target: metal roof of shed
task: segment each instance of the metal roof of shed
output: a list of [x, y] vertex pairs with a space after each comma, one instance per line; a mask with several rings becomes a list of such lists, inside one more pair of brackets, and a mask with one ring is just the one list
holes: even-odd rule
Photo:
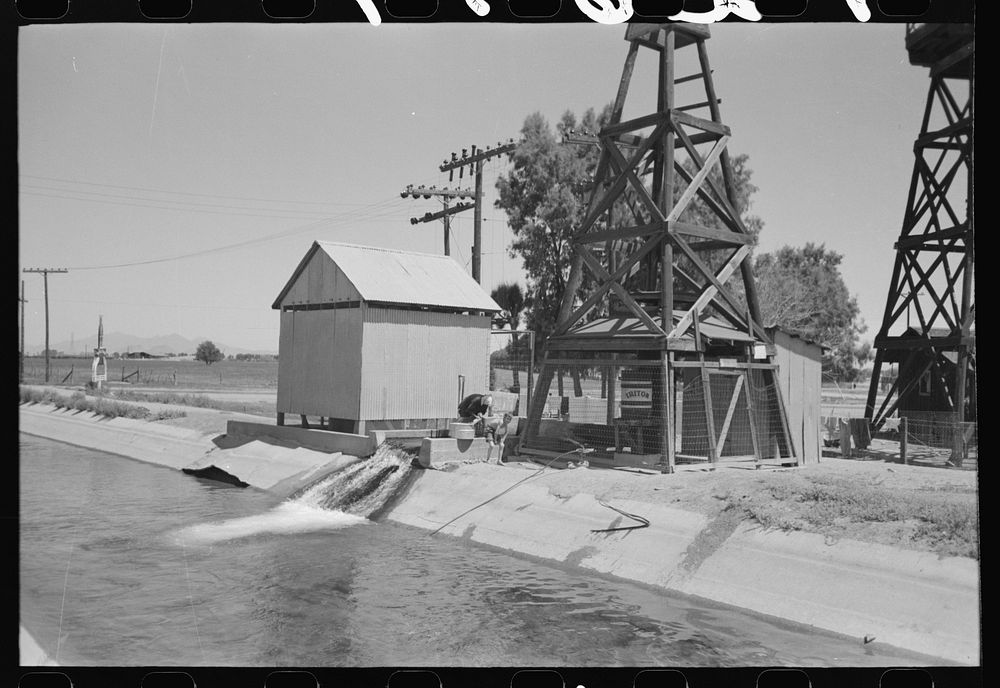
[[286, 296], [311, 260], [320, 252], [326, 255], [351, 283], [364, 301], [370, 302], [492, 312], [498, 312], [502, 309], [461, 266], [448, 256], [419, 253], [375, 247], [316, 240], [303, 258], [271, 307], [279, 310]]

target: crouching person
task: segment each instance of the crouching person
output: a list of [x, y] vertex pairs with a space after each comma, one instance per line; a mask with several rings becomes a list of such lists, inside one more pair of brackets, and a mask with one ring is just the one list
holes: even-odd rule
[[466, 397], [458, 406], [458, 415], [461, 421], [466, 423], [473, 422], [476, 436], [484, 436], [485, 429], [484, 424], [485, 418], [491, 415], [491, 408], [494, 400], [490, 394], [474, 394]]
[[493, 450], [496, 446], [499, 449], [495, 463], [500, 465], [503, 461], [503, 457], [505, 442], [509, 432], [509, 425], [513, 417], [511, 413], [507, 412], [501, 417], [496, 416], [485, 419], [485, 426], [484, 433], [488, 446], [486, 460], [487, 463], [492, 463], [491, 458]]

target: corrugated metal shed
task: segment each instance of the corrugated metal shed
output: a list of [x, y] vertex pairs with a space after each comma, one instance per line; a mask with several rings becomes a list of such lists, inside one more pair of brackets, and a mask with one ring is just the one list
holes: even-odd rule
[[[499, 306], [451, 257], [324, 241], [315, 241], [271, 307], [277, 310], [289, 303], [312, 303], [358, 299], [368, 302], [469, 311], [500, 312]], [[349, 284], [341, 284], [341, 276]]]
[[428, 428], [444, 427], [455, 417], [462, 384], [470, 390], [488, 390], [490, 323], [499, 306], [452, 258], [347, 244], [316, 241], [305, 255], [272, 306], [281, 311], [277, 407], [279, 424], [286, 414], [324, 418], [330, 428], [354, 430]]

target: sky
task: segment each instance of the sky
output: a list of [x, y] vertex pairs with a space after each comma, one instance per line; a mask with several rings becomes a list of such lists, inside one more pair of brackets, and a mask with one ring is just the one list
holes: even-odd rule
[[[590, 23], [523, 25], [484, 22], [465, 24], [70, 24], [21, 27], [18, 46], [19, 278], [25, 282], [25, 340], [28, 353], [42, 349], [45, 325], [42, 275], [22, 273], [22, 268], [59, 267], [69, 272], [49, 275], [50, 339], [94, 347], [99, 315], [106, 331], [150, 337], [174, 333], [249, 350], [278, 351], [279, 316], [272, 303], [314, 240], [338, 241], [441, 254], [442, 223], [410, 224], [410, 218], [441, 209], [440, 201], [399, 197], [406, 185], [471, 186], [468, 176], [451, 182], [437, 167], [454, 152], [516, 138], [527, 114], [540, 111], [553, 125], [567, 108], [578, 114], [613, 101], [627, 49], [623, 27]], [[758, 252], [815, 242], [843, 254], [842, 273], [872, 339], [881, 321], [913, 164], [913, 150], [930, 82], [927, 69], [908, 64], [903, 24], [728, 23], [712, 26], [708, 49], [723, 120], [732, 129], [731, 154], [747, 153], [757, 191], [751, 211], [765, 221]], [[505, 253], [512, 238], [503, 211], [494, 207], [496, 177], [505, 170], [505, 157], [485, 164], [482, 286], [488, 291], [502, 281], [525, 281], [519, 260]], [[653, 52], [642, 50], [624, 117], [649, 114], [655, 101]], [[453, 216], [452, 257], [471, 271], [472, 211]], [[685, 50], [680, 50], [677, 75], [687, 74]]]

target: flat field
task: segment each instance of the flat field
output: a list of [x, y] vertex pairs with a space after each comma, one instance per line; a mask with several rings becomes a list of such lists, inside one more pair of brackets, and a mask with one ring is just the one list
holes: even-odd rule
[[[147, 387], [195, 390], [277, 390], [278, 361], [274, 360], [258, 361], [236, 361], [224, 360], [209, 365], [191, 360], [153, 359], [108, 360], [108, 382], [113, 383], [124, 383], [136, 388]], [[92, 358], [59, 358], [50, 360], [50, 384], [82, 385], [91, 379]], [[44, 358], [32, 357], [24, 359], [24, 384], [45, 384], [45, 363]]]

